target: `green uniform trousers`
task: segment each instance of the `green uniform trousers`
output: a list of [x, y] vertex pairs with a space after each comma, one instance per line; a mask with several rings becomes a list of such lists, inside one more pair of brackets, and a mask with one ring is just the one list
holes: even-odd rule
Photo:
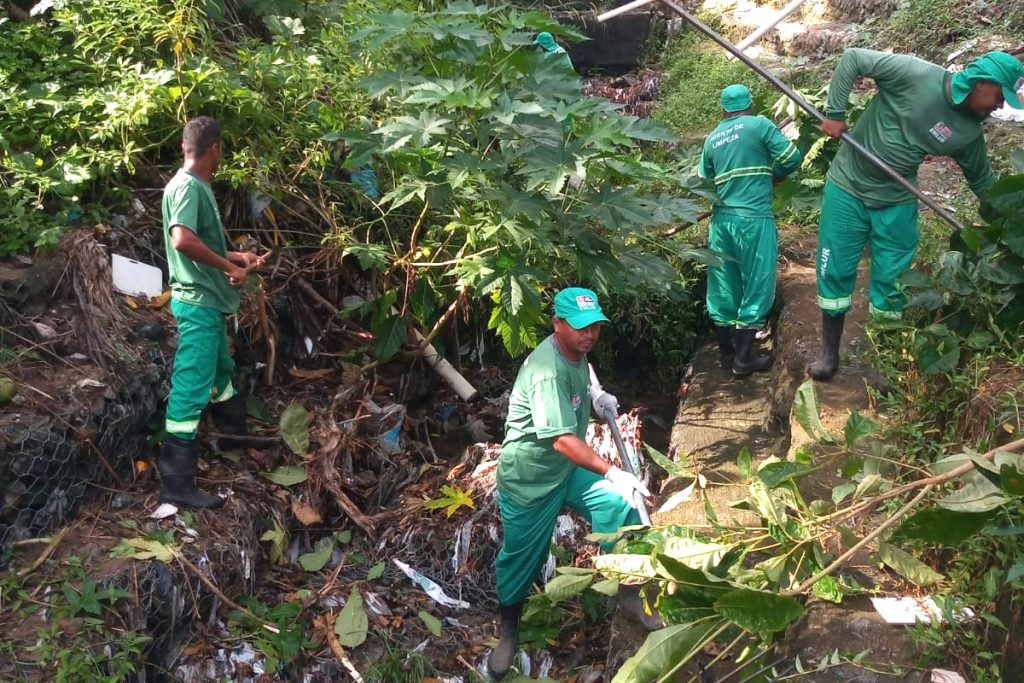
[[774, 302], [778, 249], [776, 223], [774, 217], [748, 217], [725, 212], [715, 212], [709, 230], [709, 249], [727, 256], [720, 265], [708, 268], [707, 305], [709, 314], [716, 325], [755, 328], [762, 328]]
[[[499, 491], [499, 502], [503, 531], [503, 543], [496, 562], [498, 600], [504, 605], [517, 604], [526, 598], [549, 553], [551, 538], [560, 510], [566, 506], [577, 512], [589, 522], [595, 533], [615, 533], [620, 527], [640, 523], [639, 515], [611, 486], [602, 476], [577, 466], [565, 484], [531, 506], [522, 506]], [[615, 543], [601, 543], [605, 551], [611, 550]], [[563, 457], [553, 452], [551, 457]]]
[[866, 244], [870, 244], [870, 310], [874, 317], [899, 318], [906, 303], [905, 297], [896, 287], [896, 279], [911, 266], [918, 244], [918, 206], [916, 202], [875, 208], [869, 208], [859, 199], [831, 182], [825, 182], [819, 230], [817, 265], [817, 286], [819, 307], [827, 314], [837, 315], [850, 310], [856, 279], [857, 267]]
[[187, 440], [196, 439], [202, 411], [210, 401], [218, 402], [228, 400], [236, 393], [232, 383], [234, 363], [229, 351], [225, 315], [216, 309], [185, 303], [172, 299], [171, 310], [178, 323], [179, 341], [175, 357], [165, 424], [166, 432]]

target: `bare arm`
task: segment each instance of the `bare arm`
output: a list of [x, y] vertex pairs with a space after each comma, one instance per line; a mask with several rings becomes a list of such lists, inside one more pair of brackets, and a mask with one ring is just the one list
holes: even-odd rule
[[574, 434], [563, 434], [554, 438], [553, 445], [554, 449], [560, 454], [575, 464], [586, 469], [604, 476], [610, 468], [610, 464], [601, 458], [582, 440]]
[[173, 225], [171, 229], [172, 243], [175, 249], [196, 262], [215, 268], [225, 273], [234, 285], [239, 285], [244, 281], [251, 267], [239, 265], [236, 260], [239, 255], [235, 252], [228, 252], [228, 258], [222, 257], [213, 251], [189, 229], [180, 225]]

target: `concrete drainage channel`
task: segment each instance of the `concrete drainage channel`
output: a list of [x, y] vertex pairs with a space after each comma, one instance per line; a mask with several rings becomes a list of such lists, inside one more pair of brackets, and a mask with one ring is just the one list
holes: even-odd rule
[[[813, 238], [782, 248], [776, 311], [771, 338], [775, 363], [771, 371], [739, 380], [720, 367], [716, 344], [707, 344], [697, 352], [672, 430], [669, 452], [687, 457], [690, 469], [706, 476], [708, 487], [667, 513], [654, 513], [654, 524], [707, 525], [705, 500], [722, 523], [760, 524], [752, 513], [729, 508], [729, 503], [741, 498], [742, 479], [735, 460], [743, 447], [748, 449], [755, 464], [772, 454], [792, 461], [796, 451], [811, 441], [791, 416], [796, 389], [806, 378], [805, 368], [818, 351], [820, 312], [816, 304]], [[912, 674], [892, 676], [848, 665], [813, 674], [815, 683], [920, 681], [920, 673], [913, 669], [920, 652], [903, 629], [886, 624], [865, 598], [851, 598], [838, 605], [810, 599], [805, 617], [791, 628], [763, 663], [775, 664], [780, 675], [794, 672], [796, 656], [809, 671], [835, 651], [850, 655], [870, 649], [866, 662], [875, 662], [882, 671], [900, 668]], [[829, 431], [840, 434], [851, 409], [869, 410], [864, 370], [857, 366], [858, 352], [867, 341], [862, 328], [867, 317], [866, 291], [858, 291], [843, 348], [844, 368], [831, 383], [817, 385], [822, 422]], [[614, 671], [641, 646], [646, 636], [629, 622], [616, 617], [605, 670]], [[736, 667], [735, 662], [725, 662], [702, 672], [695, 664], [680, 674], [679, 681], [735, 682], [741, 679], [724, 677]], [[818, 473], [801, 480], [801, 490], [811, 497], [829, 499], [834, 468], [825, 467]], [[688, 485], [692, 480], [668, 480], [658, 504]]]

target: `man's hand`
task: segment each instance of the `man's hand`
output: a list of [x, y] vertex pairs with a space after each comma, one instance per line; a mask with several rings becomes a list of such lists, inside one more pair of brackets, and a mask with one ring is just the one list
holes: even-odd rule
[[250, 267], [257, 271], [261, 269], [265, 262], [265, 257], [249, 252], [228, 252], [227, 257], [230, 262], [242, 267]]
[[604, 476], [610, 483], [613, 488], [631, 507], [636, 508], [635, 492], [639, 492], [645, 498], [651, 495], [649, 491], [642, 481], [634, 475], [615, 466], [611, 466]]
[[846, 121], [841, 120], [825, 119], [821, 124], [819, 128], [827, 135], [834, 139], [840, 139], [844, 133], [848, 131], [848, 126]]
[[230, 269], [225, 271], [232, 285], [238, 287], [242, 286], [246, 281], [250, 272], [252, 271], [255, 265], [241, 266], [232, 263]]
[[616, 397], [607, 392], [602, 391], [592, 398], [592, 407], [597, 415], [603, 418], [610, 414], [613, 420], [618, 415], [619, 405]]

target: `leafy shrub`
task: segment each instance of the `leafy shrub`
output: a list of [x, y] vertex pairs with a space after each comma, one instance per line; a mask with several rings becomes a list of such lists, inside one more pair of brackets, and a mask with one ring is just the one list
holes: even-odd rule
[[327, 131], [325, 141], [345, 141], [353, 150], [345, 163], [352, 168], [381, 158], [394, 178], [394, 187], [381, 199], [382, 213], [358, 231], [341, 226], [327, 237], [382, 274], [381, 294], [372, 304], [378, 356], [388, 359], [403, 342], [408, 319], [430, 329], [463, 298], [480, 298], [490, 312], [488, 328], [495, 330], [509, 353], [516, 356], [539, 342], [539, 329], [546, 321], [544, 295], [548, 288], [584, 282], [602, 293], [633, 291], [642, 288], [665, 295], [674, 286], [678, 262], [699, 257], [693, 250], [649, 233], [649, 228], [694, 219], [700, 207], [684, 197], [676, 173], [643, 158], [641, 143], [674, 140], [670, 133], [652, 121], [622, 115], [607, 100], [581, 96], [578, 78], [560, 59], [551, 59], [531, 45], [536, 31], [569, 32], [540, 13], [460, 2], [435, 12], [382, 12], [367, 14], [363, 29], [353, 37], [363, 52], [399, 45], [392, 70], [379, 70], [361, 83], [384, 115], [375, 127]]

